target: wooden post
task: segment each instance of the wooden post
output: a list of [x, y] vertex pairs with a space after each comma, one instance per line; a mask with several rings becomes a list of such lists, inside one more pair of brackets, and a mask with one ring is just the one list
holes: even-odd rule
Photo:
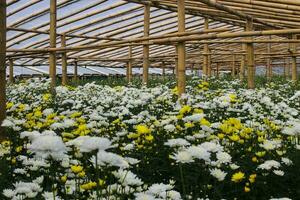
[[163, 80], [165, 80], [165, 62], [162, 62], [162, 72]]
[[[255, 87], [254, 79], [255, 75], [254, 51], [254, 47], [253, 43], [247, 43], [247, 74], [248, 88], [250, 89], [254, 89]], [[249, 19], [247, 19], [246, 22], [246, 31], [252, 31], [253, 29], [253, 20]], [[251, 37], [247, 38], [250, 40], [253, 38]]]
[[[148, 84], [149, 74], [149, 64], [150, 66], [149, 56], [150, 52], [149, 51], [149, 45], [143, 45], [143, 82], [146, 86]], [[144, 37], [149, 37], [150, 33], [150, 4], [146, 3], [144, 9]]]
[[12, 83], [10, 84], [14, 83], [14, 64], [13, 59], [9, 59], [9, 83]]
[[[267, 60], [267, 67], [266, 72], [267, 78], [269, 81], [272, 77], [272, 71], [271, 60], [271, 56], [269, 56]], [[267, 46], [267, 53], [271, 53], [271, 43], [268, 43]], [[270, 39], [272, 39], [270, 35], [269, 38]]]
[[129, 61], [127, 63], [127, 76], [126, 74], [127, 78], [127, 82], [130, 83], [132, 82], [132, 46], [129, 46]]
[[216, 69], [217, 77], [219, 77], [219, 63], [216, 63]]
[[290, 63], [290, 59], [289, 58], [285, 58], [285, 63], [284, 70], [285, 68], [284, 73], [284, 75], [286, 79], [289, 79], [290, 69], [289, 70], [290, 66], [289, 68]]
[[232, 74], [231, 72], [232, 78], [235, 78], [236, 70], [236, 66], [235, 68], [236, 62], [236, 57], [233, 53], [232, 58]]
[[6, 61], [6, 0], [0, 0], [0, 141], [4, 140], [6, 137], [5, 133], [5, 129], [1, 126], [3, 121], [6, 117], [6, 64], [5, 59]]
[[208, 58], [207, 73], [209, 78], [212, 74], [211, 70], [212, 72], [211, 67], [212, 69], [211, 64], [211, 51], [208, 47], [208, 52], [209, 56], [208, 54]]
[[[239, 74], [240, 80], [242, 80], [243, 82], [245, 75], [245, 70], [246, 56], [244, 55], [242, 55], [240, 67]], [[242, 50], [246, 52], [247, 50], [247, 46], [246, 44], [242, 44]]]
[[[62, 84], [63, 86], [67, 85], [67, 53], [65, 52], [62, 53], [62, 59], [61, 57], [62, 61]], [[61, 37], [61, 45], [62, 47], [66, 47], [66, 36], [64, 33]]]
[[[50, 3], [50, 48], [56, 48], [56, 38], [57, 16], [57, 1], [55, 0], [51, 0]], [[55, 94], [56, 79], [56, 52], [50, 52], [49, 59], [49, 75], [51, 79], [51, 93], [54, 94]]]
[[73, 79], [76, 85], [78, 82], [78, 62], [76, 59], [74, 62], [74, 74]]
[[175, 48], [176, 55], [175, 58], [175, 70], [176, 80], [178, 80], [178, 45], [176, 45]]
[[[294, 82], [298, 81], [297, 66], [297, 58], [295, 54], [297, 50], [297, 48], [296, 43], [293, 43], [292, 46], [292, 50], [291, 48], [292, 54], [292, 81], [296, 81]], [[292, 35], [292, 39], [297, 39], [297, 35]]]
[[[185, 94], [186, 80], [186, 76], [185, 72], [186, 68], [185, 63], [186, 52], [185, 51], [185, 42], [179, 42], [178, 45], [178, 88], [178, 95], [181, 96], [184, 92]], [[185, 0], [178, 0], [178, 33], [181, 33], [185, 32]]]
[[[209, 60], [208, 62], [209, 58], [208, 54], [209, 52], [209, 48], [208, 44], [204, 44], [204, 54], [205, 54], [203, 58], [203, 75], [208, 76]], [[204, 19], [205, 19], [204, 24], [204, 30], [208, 30], [209, 28], [209, 20], [206, 16]]]

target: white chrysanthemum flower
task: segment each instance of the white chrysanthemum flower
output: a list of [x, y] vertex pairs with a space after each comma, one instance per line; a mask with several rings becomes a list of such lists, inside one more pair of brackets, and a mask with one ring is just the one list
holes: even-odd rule
[[263, 144], [259, 144], [259, 146], [267, 150], [273, 150], [278, 148], [281, 147], [281, 141], [271, 140], [273, 141], [269, 140], [265, 140]]
[[224, 152], [218, 152], [216, 155], [217, 158], [219, 163], [225, 164], [230, 163], [231, 163], [231, 160], [232, 158], [228, 153]]
[[100, 151], [97, 153], [98, 163], [101, 166], [115, 166], [124, 169], [129, 167], [129, 163], [122, 157], [116, 154], [109, 152], [104, 151]]
[[269, 170], [273, 168], [277, 169], [281, 166], [280, 163], [274, 160], [268, 160], [266, 161], [262, 164], [261, 164], [256, 168], [261, 169]]
[[284, 162], [284, 164], [289, 166], [293, 164], [292, 160], [291, 160], [288, 158], [282, 157], [281, 160], [283, 164]]
[[32, 143], [28, 148], [31, 152], [35, 153], [38, 157], [46, 158], [50, 156], [55, 159], [60, 160], [64, 158], [67, 151], [67, 149], [65, 145], [62, 140], [62, 138], [58, 136], [43, 135], [33, 139]]
[[226, 173], [223, 171], [217, 168], [213, 168], [215, 169], [210, 170], [210, 174], [215, 177], [218, 181], [223, 181], [225, 178], [227, 174], [228, 173]]
[[180, 147], [189, 146], [190, 144], [187, 140], [180, 138], [176, 138], [178, 139], [169, 139], [166, 143], [165, 141], [164, 145], [172, 147]]
[[136, 193], [135, 196], [135, 200], [158, 200], [154, 197], [156, 196], [150, 195], [152, 194], [140, 193]]
[[196, 159], [207, 161], [205, 162], [210, 162], [210, 158], [211, 154], [207, 150], [200, 146], [191, 146], [189, 147], [185, 150], [191, 154], [193, 158], [198, 158]]
[[3, 191], [3, 195], [8, 198], [12, 198], [15, 194], [15, 192], [13, 190], [9, 189], [4, 189]]
[[173, 132], [177, 129], [176, 128], [173, 124], [167, 124], [169, 125], [165, 125], [164, 128], [167, 132]]
[[182, 150], [178, 152], [173, 154], [174, 155], [170, 155], [170, 158], [174, 160], [178, 163], [189, 163], [194, 162], [193, 158], [191, 154], [191, 153], [186, 150]]
[[16, 125], [10, 120], [6, 119], [4, 121], [3, 119], [2, 126], [5, 127], [12, 128]]
[[273, 173], [279, 176], [283, 176], [285, 174], [284, 171], [280, 170], [273, 170]]
[[120, 169], [117, 171], [113, 172], [113, 174], [123, 186], [141, 186], [143, 183], [137, 176], [130, 171]]

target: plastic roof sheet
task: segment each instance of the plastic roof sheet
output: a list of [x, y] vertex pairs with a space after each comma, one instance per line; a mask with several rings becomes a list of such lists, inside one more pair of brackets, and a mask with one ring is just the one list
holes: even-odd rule
[[[143, 0], [95, 0], [91, 1], [83, 0], [57, 0], [57, 33], [101, 37], [107, 37], [119, 40], [142, 37], [144, 22]], [[248, 15], [279, 28], [300, 28], [300, 0], [219, 0], [215, 2]], [[7, 23], [8, 28], [27, 29], [49, 32], [49, 10], [50, 0], [8, 0]], [[78, 64], [85, 67], [78, 70], [79, 74], [125, 74], [126, 63], [119, 61], [113, 61], [114, 58], [128, 58], [128, 47], [109, 47], [111, 48], [72, 52], [68, 53], [69, 62], [73, 62], [77, 58], [81, 58]], [[197, 0], [186, 0], [186, 31], [198, 31], [204, 28], [204, 16], [211, 18], [209, 28], [228, 28], [232, 32], [243, 31], [245, 20], [234, 15], [204, 4]], [[150, 35], [153, 36], [177, 32], [177, 25], [176, 0], [150, 1], [151, 5]], [[49, 48], [49, 35], [9, 30], [7, 34], [7, 49]], [[14, 73], [18, 73], [17, 66], [34, 66], [34, 74], [38, 70], [42, 73], [47, 73], [48, 55], [41, 55], [25, 56], [14, 60], [16, 66]], [[175, 54], [175, 47], [170, 45], [150, 45], [150, 57]], [[239, 44], [210, 44], [211, 52], [228, 52], [241, 51], [243, 47]], [[108, 40], [91, 39], [67, 37], [67, 46], [73, 46], [94, 44], [108, 42]], [[186, 50], [188, 54], [202, 53], [203, 44], [187, 44]], [[273, 52], [287, 52], [288, 44], [275, 44], [271, 46]], [[142, 46], [133, 46], [133, 57], [142, 57], [143, 53]], [[256, 52], [267, 52], [266, 44], [255, 44]], [[211, 60], [230, 60], [232, 56], [213, 55]], [[202, 62], [202, 55], [197, 57], [187, 58], [187, 63]], [[98, 60], [83, 60], [88, 57], [101, 58], [111, 58], [112, 61]], [[152, 67], [158, 67], [162, 64], [160, 60], [151, 61]], [[262, 24], [255, 23], [256, 29], [271, 29]], [[133, 64], [137, 67], [142, 65], [142, 59]], [[161, 73], [159, 69], [155, 68], [149, 73]], [[57, 40], [57, 47], [61, 46], [60, 36]], [[137, 69], [133, 68], [133, 73], [142, 73]], [[274, 36], [273, 38], [280, 40], [286, 38]], [[29, 73], [25, 68], [19, 72]], [[61, 61], [58, 57], [57, 61], [59, 67]], [[261, 40], [267, 37], [256, 37]], [[167, 65], [174, 67], [174, 63]], [[69, 73], [73, 72], [69, 66]], [[60, 67], [56, 71], [60, 73]], [[174, 61], [172, 57], [168, 59]]]

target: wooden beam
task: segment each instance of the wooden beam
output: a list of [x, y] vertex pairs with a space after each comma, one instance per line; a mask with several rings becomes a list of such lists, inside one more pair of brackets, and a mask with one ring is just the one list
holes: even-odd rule
[[6, 0], [0, 0], [0, 139], [1, 141], [5, 139], [6, 137], [5, 133], [5, 129], [1, 126], [3, 121], [6, 117], [6, 65], [5, 61], [6, 53]]
[[[186, 68], [185, 57], [186, 52], [185, 51], [185, 42], [183, 41], [179, 42], [178, 42], [177, 48], [178, 46], [178, 77], [177, 81], [178, 87], [178, 95], [181, 96], [184, 92], [185, 94], [186, 80], [186, 76], [185, 72]], [[182, 33], [185, 32], [185, 0], [178, 0], [178, 33]]]
[[[63, 57], [61, 57], [62, 67], [62, 84], [63, 86], [67, 85], [67, 53], [65, 52], [63, 52], [61, 56]], [[61, 47], [66, 47], [66, 35], [62, 35], [61, 38]]]
[[[256, 31], [252, 31], [236, 32], [232, 33], [228, 32], [220, 33], [216, 33], [199, 35], [183, 36], [181, 37], [173, 35], [169, 36], [164, 35], [160, 36], [154, 36], [148, 37], [136, 38], [120, 41], [116, 41], [104, 43], [93, 45], [79, 46], [75, 46], [63, 48], [29, 49], [11, 49], [7, 52], [39, 52], [64, 51], [76, 51], [96, 49], [105, 48], [109, 48], [113, 46], [127, 46], [131, 43], [132, 44], [141, 45], [139, 42], [148, 41], [148, 44], [155, 45], [155, 44], [159, 45], [180, 42], [193, 41], [213, 39], [221, 39], [230, 38], [243, 37], [258, 36], [277, 35], [300, 34], [300, 29], [285, 29], [283, 30], [276, 30]], [[253, 43], [252, 38], [248, 42]], [[297, 41], [294, 42], [297, 43]], [[182, 34], [177, 34], [180, 35]]]
[[[254, 81], [255, 74], [254, 53], [254, 47], [253, 43], [247, 43], [247, 76], [248, 88], [250, 89], [254, 89], [255, 86]], [[253, 21], [251, 19], [247, 19], [246, 22], [246, 31], [252, 31], [253, 29]], [[249, 39], [252, 39], [250, 36]]]
[[[149, 45], [143, 45], [143, 58], [144, 56], [143, 63], [143, 84], [148, 85], [149, 71], [149, 67], [150, 63], [149, 58], [150, 53], [149, 49]], [[149, 37], [150, 33], [150, 4], [145, 4], [144, 9], [144, 37]]]
[[[50, 48], [56, 48], [56, 38], [57, 14], [57, 1], [55, 0], [51, 0], [50, 3]], [[49, 61], [49, 73], [51, 80], [51, 93], [54, 94], [55, 94], [56, 79], [56, 52], [54, 51], [52, 52], [50, 52]]]
[[201, 2], [207, 5], [226, 12], [237, 16], [243, 19], [251, 20], [253, 24], [253, 22], [259, 23], [265, 26], [273, 28], [282, 28], [280, 27], [270, 23], [268, 23], [264, 21], [239, 11], [237, 11], [227, 6], [225, 6], [212, 0], [198, 0]]

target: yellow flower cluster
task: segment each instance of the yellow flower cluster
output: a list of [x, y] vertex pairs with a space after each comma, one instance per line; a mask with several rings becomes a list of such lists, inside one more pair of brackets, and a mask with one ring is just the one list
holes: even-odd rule
[[132, 133], [127, 136], [130, 139], [134, 139], [135, 143], [136, 143], [138, 148], [142, 148], [145, 143], [148, 142], [152, 142], [154, 138], [151, 132], [151, 129], [146, 125], [142, 124], [135, 126], [136, 132], [134, 133]]
[[197, 88], [198, 86], [198, 90], [202, 91], [206, 91], [209, 90], [209, 83], [205, 81], [201, 81], [201, 82], [202, 83], [198, 84]]
[[240, 182], [245, 178], [245, 174], [244, 173], [239, 171], [239, 172], [234, 173], [231, 178], [231, 182], [232, 181], [236, 183]]

